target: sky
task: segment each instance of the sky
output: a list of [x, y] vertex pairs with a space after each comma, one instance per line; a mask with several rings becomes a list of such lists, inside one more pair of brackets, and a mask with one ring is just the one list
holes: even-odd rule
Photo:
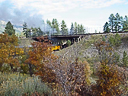
[[102, 32], [105, 22], [107, 22], [110, 15], [110, 14], [114, 14], [119, 13], [121, 17], [122, 16], [124, 17], [126, 14], [128, 17], [128, 0], [0, 0], [0, 20], [7, 21], [5, 22], [10, 21], [14, 24], [17, 24], [22, 25], [24, 21], [25, 23], [26, 21], [29, 26], [42, 26], [43, 20], [46, 22], [46, 20], [48, 20], [52, 21], [53, 18], [56, 18], [58, 21], [60, 25], [62, 20], [64, 20], [65, 21], [68, 28], [70, 29], [71, 25], [71, 23], [77, 22], [78, 24], [82, 24], [85, 28], [87, 32], [87, 33], [92, 32], [96, 31], [95, 30]]

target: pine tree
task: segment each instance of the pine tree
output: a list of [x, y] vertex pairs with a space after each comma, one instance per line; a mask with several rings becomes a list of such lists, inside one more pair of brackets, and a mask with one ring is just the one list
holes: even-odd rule
[[[52, 21], [52, 25], [51, 26], [53, 30], [53, 33], [60, 34], [59, 25], [57, 19], [53, 19]], [[48, 23], [50, 24], [49, 20]]]
[[32, 37], [34, 37], [38, 36], [37, 31], [39, 30], [36, 28], [31, 27], [33, 28], [31, 28], [33, 35], [32, 33]]
[[74, 34], [77, 34], [78, 33], [78, 29], [76, 21], [74, 25], [75, 25], [75, 30]]
[[39, 30], [37, 32], [38, 36], [40, 36], [44, 35], [44, 34], [40, 27], [36, 30]]
[[126, 15], [123, 21], [123, 28], [124, 32], [126, 30], [128, 30], [128, 17]]
[[120, 28], [121, 30], [121, 24], [120, 26], [121, 20], [120, 15], [117, 13], [115, 16], [115, 22], [114, 20], [115, 27], [114, 25], [115, 32], [119, 32]]
[[5, 31], [5, 33], [9, 34], [7, 35], [11, 35], [15, 34], [15, 29], [14, 31], [13, 26], [10, 21], [6, 24]]
[[105, 33], [109, 33], [110, 31], [108, 22], [106, 22], [104, 26], [104, 29], [103, 29]]
[[115, 31], [114, 30], [114, 23], [115, 17], [112, 13], [109, 18], [109, 24], [111, 32]]
[[81, 23], [80, 28], [80, 34], [84, 34], [84, 32], [85, 30], [83, 25]]
[[24, 21], [23, 28], [23, 32], [26, 37], [27, 38], [28, 38], [27, 25], [26, 21], [25, 23]]
[[57, 34], [60, 34], [59, 25], [57, 19], [55, 19], [55, 28], [57, 32]]
[[74, 29], [73, 22], [71, 25], [70, 34], [73, 35], [74, 33]]
[[80, 27], [79, 23], [78, 25], [78, 29], [76, 30], [78, 30], [78, 34], [81, 34]]
[[51, 26], [52, 26], [51, 23], [51, 21], [47, 20], [47, 24]]
[[67, 27], [64, 20], [62, 20], [61, 27], [62, 36], [63, 35], [68, 35], [68, 32]]

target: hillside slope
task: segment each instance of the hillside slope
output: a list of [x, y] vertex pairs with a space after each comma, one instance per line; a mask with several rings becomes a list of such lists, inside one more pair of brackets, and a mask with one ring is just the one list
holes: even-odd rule
[[[91, 64], [91, 65], [97, 62], [98, 62], [98, 51], [95, 46], [94, 43], [98, 41], [98, 40], [102, 40], [104, 37], [107, 41], [111, 35], [112, 36], [114, 35], [112, 34], [108, 34], [106, 39], [105, 35], [97, 35], [87, 36], [83, 38], [80, 42], [77, 42], [70, 46], [59, 51], [56, 51], [53, 53], [59, 56], [63, 56], [61, 57], [68, 58], [70, 60], [74, 59], [72, 58], [75, 57], [80, 58], [78, 59], [83, 61], [86, 60]], [[120, 56], [120, 62], [122, 62], [123, 53], [124, 51], [128, 53], [128, 33], [124, 33], [126, 34], [120, 34], [121, 38], [121, 43], [119, 47], [115, 48], [113, 46], [114, 51]]]
[[23, 47], [27, 47], [31, 45], [31, 43], [36, 42], [30, 38], [19, 38], [19, 46]]

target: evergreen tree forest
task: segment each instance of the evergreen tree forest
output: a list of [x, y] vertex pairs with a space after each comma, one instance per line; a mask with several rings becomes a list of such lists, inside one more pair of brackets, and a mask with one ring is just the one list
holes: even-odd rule
[[71, 27], [72, 28], [68, 29], [65, 21], [63, 19], [59, 24], [58, 20], [53, 18], [53, 19], [52, 21], [48, 20], [46, 21], [46, 25], [44, 22], [44, 29], [41, 29], [40, 27], [36, 28], [38, 27], [33, 28], [35, 27], [28, 28], [30, 27], [28, 27], [26, 22], [24, 22], [23, 27], [23, 34], [24, 34], [26, 38], [33, 37], [41, 36], [46, 35], [71, 35], [80, 34], [84, 34], [86, 33], [85, 30], [84, 26], [81, 24], [77, 24], [76, 21], [73, 25], [73, 23], [71, 23]]
[[[26, 38], [30, 37], [34, 37], [46, 35], [71, 35], [82, 34], [86, 34], [86, 30], [84, 26], [83, 25], [76, 22], [72, 23], [71, 22], [71, 27], [69, 28], [67, 28], [67, 25], [65, 21], [63, 19], [60, 23], [57, 19], [53, 18], [52, 21], [48, 20], [47, 19], [46, 24], [43, 20], [44, 24], [43, 29], [39, 27], [34, 27], [36, 28], [32, 27], [30, 28], [29, 26], [29, 29], [26, 22], [24, 22], [23, 27], [23, 32]], [[122, 15], [121, 17], [119, 13], [114, 14], [116, 15], [112, 14], [111, 13], [109, 17], [108, 18], [108, 22], [105, 22], [104, 26], [103, 27], [103, 31], [104, 33], [115, 32], [124, 32], [128, 31], [128, 18], [125, 14], [124, 18]], [[5, 32], [10, 35], [15, 33], [15, 31], [13, 28], [14, 27], [9, 27], [10, 26], [12, 26], [10, 22], [8, 22], [7, 26], [9, 26], [6, 29], [5, 27]], [[10, 28], [14, 30], [11, 33], [9, 33], [8, 29], [9, 30], [10, 30]]]
[[105, 25], [103, 27], [104, 32], [106, 33], [113, 32], [126, 31], [128, 30], [128, 17], [126, 16], [122, 17], [124, 16], [120, 16], [119, 12], [118, 14], [117, 12], [114, 16], [114, 14], [110, 14], [109, 19], [109, 21], [105, 23]]

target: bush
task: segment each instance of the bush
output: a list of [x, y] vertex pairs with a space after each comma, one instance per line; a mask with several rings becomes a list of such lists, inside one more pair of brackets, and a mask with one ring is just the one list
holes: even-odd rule
[[69, 39], [67, 42], [67, 46], [70, 46], [71, 45], [71, 41]]
[[[4, 76], [1, 76], [3, 79], [0, 78], [2, 83], [1, 82], [0, 89], [0, 96], [21, 96], [25, 94], [27, 94], [29, 96], [34, 93], [37, 92], [42, 95], [46, 94], [47, 95], [49, 96], [52, 95], [52, 91], [51, 90], [46, 84], [42, 83], [40, 79], [37, 77], [39, 76], [29, 77], [27, 75], [15, 74], [7, 74], [9, 75], [5, 74], [1, 74]], [[6, 80], [3, 80], [4, 79]]]
[[111, 36], [109, 37], [109, 41], [110, 45], [116, 47], [120, 46], [121, 42], [121, 38], [119, 34], [117, 32], [115, 36]]
[[124, 50], [123, 54], [123, 58], [122, 59], [124, 68], [125, 67], [127, 67], [128, 65], [128, 57], [126, 52]]

